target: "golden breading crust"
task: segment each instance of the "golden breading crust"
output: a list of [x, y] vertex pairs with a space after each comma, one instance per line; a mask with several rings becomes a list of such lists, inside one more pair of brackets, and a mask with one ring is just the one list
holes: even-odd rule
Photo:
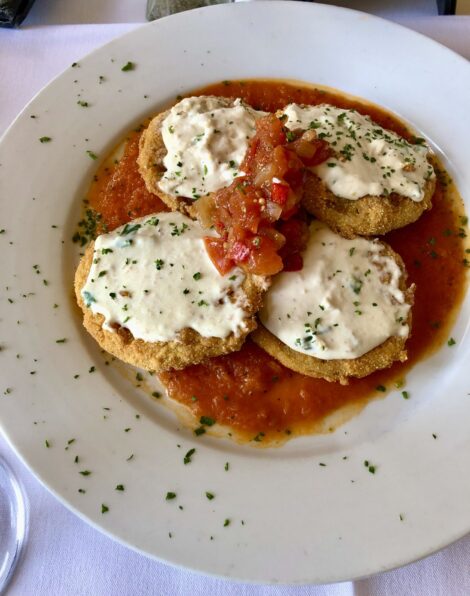
[[[163, 160], [167, 152], [161, 133], [162, 124], [169, 112], [169, 109], [153, 118], [140, 138], [140, 144], [139, 155], [137, 159], [139, 170], [146, 185], [147, 190], [152, 193], [158, 195], [160, 199], [174, 211], [179, 211], [195, 219], [197, 218], [197, 214], [194, 208], [194, 202], [191, 198], [179, 197], [168, 194], [161, 190], [158, 183], [166, 170], [163, 164]], [[216, 98], [227, 107], [234, 106], [234, 99], [218, 97]]]
[[335, 231], [346, 238], [352, 238], [357, 235], [364, 236], [381, 235], [414, 222], [427, 210], [431, 209], [436, 180], [432, 178], [426, 182], [425, 193], [422, 201], [416, 202], [409, 198], [393, 193], [386, 197], [382, 197], [368, 195], [356, 200], [344, 199], [333, 194], [316, 175], [309, 171], [307, 172], [302, 203], [306, 210], [325, 223]]
[[204, 337], [190, 328], [183, 329], [179, 335], [179, 340], [152, 343], [137, 339], [125, 328], [121, 327], [114, 333], [101, 328], [104, 318], [101, 314], [95, 314], [85, 305], [80, 292], [86, 281], [92, 264], [94, 243], [90, 243], [80, 262], [75, 275], [75, 292], [77, 301], [84, 314], [83, 324], [87, 330], [103, 349], [125, 362], [149, 370], [159, 372], [172, 369], [181, 369], [193, 364], [199, 363], [209, 358], [239, 350], [244, 342], [246, 337], [257, 325], [255, 316], [261, 305], [263, 295], [268, 286], [266, 279], [260, 276], [248, 275], [243, 283], [243, 289], [247, 297], [246, 316], [246, 330], [238, 336], [232, 333], [226, 338]]
[[[396, 361], [407, 361], [407, 353], [405, 347], [406, 339], [396, 336], [388, 338], [385, 342], [359, 357], [354, 359], [323, 360], [301, 353], [290, 348], [271, 333], [260, 323], [257, 329], [252, 333], [251, 337], [260, 347], [286, 367], [305, 375], [343, 384], [348, 384], [348, 377], [363, 378], [378, 370], [390, 367]], [[406, 302], [412, 306], [414, 301], [414, 283], [408, 288], [406, 284], [407, 273], [401, 257], [391, 249], [387, 244], [382, 254], [393, 257], [402, 271], [399, 287], [404, 293]], [[411, 331], [412, 314], [410, 309], [408, 314], [407, 323]]]

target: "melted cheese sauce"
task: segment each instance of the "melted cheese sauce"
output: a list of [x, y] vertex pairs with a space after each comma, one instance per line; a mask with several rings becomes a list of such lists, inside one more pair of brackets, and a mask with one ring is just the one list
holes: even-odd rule
[[250, 139], [255, 135], [255, 121], [265, 113], [255, 110], [238, 99], [234, 101], [233, 107], [226, 107], [224, 100], [213, 97], [190, 97], [182, 100], [172, 108], [162, 124], [162, 136], [167, 152], [163, 161], [166, 171], [158, 184], [161, 190], [170, 195], [187, 197], [195, 199], [228, 185], [240, 174], [239, 167], [244, 157]]
[[426, 181], [435, 176], [434, 171], [427, 159], [430, 149], [426, 144], [412, 144], [392, 131], [386, 130], [373, 121], [355, 110], [346, 110], [325, 104], [314, 106], [302, 106], [290, 103], [283, 111], [287, 118], [285, 125], [288, 129], [315, 130], [318, 137], [326, 140], [334, 151], [334, 156], [323, 163], [311, 169], [336, 196], [351, 200], [355, 200], [366, 195], [378, 196], [396, 193], [418, 202], [423, 199]]
[[275, 279], [267, 294], [260, 318], [264, 326], [291, 349], [324, 360], [357, 358], [379, 345], [392, 336], [408, 337], [409, 332], [407, 318], [410, 307], [405, 301], [405, 297], [399, 286], [402, 275], [401, 271], [394, 259], [384, 254], [384, 247], [380, 242], [359, 238], [348, 240], [334, 233], [322, 223], [315, 221], [310, 225], [310, 239], [304, 255], [304, 266], [301, 271], [280, 273]]
[[94, 312], [104, 315], [103, 329], [114, 331], [113, 325], [117, 324], [128, 329], [135, 338], [150, 342], [176, 340], [181, 329], [192, 328], [204, 337], [226, 338], [230, 333], [238, 334], [245, 326], [246, 313], [244, 307], [246, 296], [241, 286], [246, 276], [240, 269], [234, 269], [224, 276], [220, 275], [207, 255], [203, 239], [208, 233], [198, 223], [179, 213], [161, 213], [153, 216], [135, 220], [109, 233], [98, 236], [95, 241], [93, 262], [86, 282], [82, 290], [82, 296], [86, 305]]

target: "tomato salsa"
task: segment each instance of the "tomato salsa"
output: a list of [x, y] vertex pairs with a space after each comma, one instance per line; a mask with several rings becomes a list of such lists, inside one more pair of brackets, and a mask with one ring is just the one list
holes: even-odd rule
[[[208, 237], [205, 241], [208, 253], [221, 274], [225, 274], [235, 266], [240, 266], [250, 273], [271, 276], [283, 270], [297, 270], [302, 268], [301, 250], [306, 247], [299, 239], [306, 239], [308, 235], [306, 223], [300, 218], [290, 220], [298, 214], [303, 190], [303, 181], [305, 166], [317, 165], [328, 158], [330, 154], [327, 142], [317, 139], [314, 131], [305, 132], [300, 139], [284, 128], [281, 120], [271, 113], [257, 121], [257, 131], [250, 143], [241, 168], [244, 175], [235, 179], [228, 187], [220, 189], [212, 196], [205, 197], [196, 203], [204, 223], [216, 228], [221, 238]], [[204, 215], [208, 210], [210, 215], [205, 222]], [[289, 230], [296, 230], [297, 234], [289, 234]]]
[[[407, 343], [408, 359], [406, 363], [396, 363], [390, 369], [377, 372], [364, 379], [354, 379], [346, 386], [308, 377], [289, 370], [248, 340], [239, 352], [211, 359], [203, 364], [161, 374], [160, 378], [172, 398], [186, 406], [199, 418], [214, 420], [231, 428], [238, 437], [266, 443], [308, 432], [334, 430], [329, 426], [322, 425], [328, 416], [347, 406], [361, 407], [371, 399], [402, 383], [408, 370], [420, 360], [447, 341], [449, 330], [465, 292], [467, 259], [465, 253], [466, 220], [458, 193], [444, 169], [440, 167], [437, 173], [437, 182], [432, 209], [411, 225], [387, 234], [384, 238], [404, 260], [411, 282], [416, 284], [412, 334]], [[231, 262], [250, 262], [250, 267], [273, 271], [278, 267], [301, 268], [300, 254], [305, 220], [297, 211], [289, 215], [288, 210], [298, 203], [290, 202], [291, 192], [296, 193], [295, 166], [291, 175], [280, 176], [280, 186], [289, 185], [287, 190], [272, 186], [272, 175], [253, 188], [249, 182], [244, 188], [246, 193], [252, 193], [259, 199], [259, 190], [282, 209], [274, 226], [260, 218], [253, 232], [248, 221], [230, 237], [229, 248], [208, 242], [208, 250], [222, 271]], [[134, 218], [165, 209], [162, 201], [146, 190], [136, 164], [139, 135], [138, 130], [129, 135], [123, 157], [116, 163], [110, 158], [98, 171], [87, 198], [89, 208], [98, 215], [100, 229], [112, 229]], [[191, 95], [212, 95], [240, 97], [255, 108], [273, 112], [291, 102], [310, 104], [328, 103], [367, 114], [379, 124], [411, 140], [413, 136], [404, 125], [385, 111], [334, 92], [287, 82], [257, 80], [219, 83], [199, 90]], [[215, 209], [222, 225], [224, 209], [236, 209], [233, 197], [243, 200], [243, 195], [235, 184], [221, 192]], [[257, 261], [253, 251], [246, 254], [238, 243], [247, 245], [257, 237], [269, 247], [267, 259]], [[286, 157], [284, 140], [280, 134], [270, 149], [279, 147], [280, 163]], [[248, 154], [245, 166], [253, 182], [263, 168], [251, 171]], [[261, 140], [251, 144], [251, 151], [260, 151]], [[226, 241], [230, 232], [221, 226]], [[298, 152], [287, 149], [299, 160]], [[283, 238], [291, 238], [285, 244]], [[288, 251], [284, 247], [294, 247]]]

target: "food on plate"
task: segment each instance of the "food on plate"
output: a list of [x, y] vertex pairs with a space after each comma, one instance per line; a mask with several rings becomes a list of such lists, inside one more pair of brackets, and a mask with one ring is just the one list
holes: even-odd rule
[[402, 259], [385, 243], [364, 238], [344, 239], [319, 221], [314, 221], [310, 226], [310, 235], [303, 257], [303, 269], [295, 272], [283, 272], [277, 276], [265, 298], [259, 317], [262, 324], [252, 335], [254, 341], [285, 366], [306, 375], [346, 383], [349, 377], [363, 377], [383, 368], [391, 366], [393, 361], [406, 361], [406, 341], [411, 331], [411, 311], [414, 287], [406, 284], [407, 275]]
[[[84, 246], [87, 236], [97, 241], [86, 250], [76, 275], [77, 299], [84, 312], [85, 326], [103, 348], [125, 361], [158, 373], [172, 404], [198, 435], [206, 431], [266, 445], [309, 432], [329, 432], [366, 404], [367, 400], [403, 383], [406, 372], [423, 357], [444, 344], [465, 288], [465, 219], [459, 194], [436, 156], [397, 118], [376, 106], [328, 89], [281, 81], [223, 81], [178, 99], [171, 121], [169, 110], [127, 136], [123, 156], [115, 161], [115, 152], [99, 166], [87, 197], [87, 210], [76, 240]], [[228, 153], [216, 157], [221, 146], [237, 152], [241, 148], [223, 139], [224, 130], [212, 126], [208, 135], [193, 126], [208, 116], [208, 104], [216, 111], [241, 109], [245, 148], [234, 160]], [[204, 292], [199, 274], [185, 282], [173, 274], [179, 262], [206, 276], [211, 298], [192, 299], [193, 289]], [[194, 132], [180, 148], [173, 144], [173, 165], [163, 163], [178, 127]], [[112, 259], [118, 275], [128, 278], [134, 288], [109, 289]], [[154, 252], [160, 229], [174, 249], [174, 258]], [[183, 177], [196, 176], [185, 191], [179, 180], [176, 168], [190, 167]], [[328, 182], [335, 193], [333, 206], [322, 209]], [[145, 307], [153, 328], [139, 321], [139, 305]], [[357, 172], [350, 170], [355, 150], [363, 162]], [[146, 253], [147, 263], [138, 274], [139, 249]], [[374, 182], [370, 166], [377, 164], [384, 175]], [[339, 138], [348, 135], [357, 144], [354, 151]], [[395, 228], [379, 241], [370, 237], [372, 225], [374, 235]], [[290, 112], [300, 111], [295, 125], [288, 126]], [[193, 232], [197, 238], [197, 250], [186, 246]], [[315, 111], [319, 116], [302, 125], [302, 117]], [[291, 317], [301, 304], [306, 316]], [[346, 199], [344, 185], [358, 192]], [[314, 291], [315, 296], [306, 307], [302, 301]], [[106, 299], [95, 288], [106, 289], [110, 290]], [[157, 186], [166, 175], [166, 191]], [[344, 177], [330, 178], [333, 172], [343, 172]], [[163, 128], [171, 141], [163, 143]], [[165, 290], [148, 296], [154, 287]], [[338, 209], [342, 200], [350, 211]], [[177, 114], [186, 105], [183, 119]], [[337, 140], [327, 136], [334, 129]], [[247, 301], [237, 299], [244, 292]], [[318, 213], [309, 204], [314, 200]]]
[[301, 268], [302, 262], [300, 253], [304, 247], [307, 228], [298, 217], [303, 188], [305, 164], [319, 163], [327, 158], [326, 143], [317, 139], [290, 143], [288, 135], [280, 120], [273, 113], [257, 120], [255, 136], [250, 142], [241, 167], [243, 172], [230, 185], [196, 202], [195, 209], [201, 222], [207, 226], [213, 226], [221, 236], [207, 243], [208, 252], [221, 274], [236, 264], [251, 273], [271, 276], [286, 268], [290, 270]]
[[156, 194], [173, 210], [177, 210], [193, 215], [193, 204], [195, 200], [222, 187], [229, 185], [240, 172], [240, 165], [244, 157], [250, 139], [255, 133], [255, 122], [264, 114], [255, 110], [238, 99], [228, 99], [210, 96], [184, 98], [170, 109], [154, 117], [141, 137], [138, 161], [139, 168], [148, 190]]
[[107, 234], [100, 235], [87, 249], [76, 272], [75, 289], [78, 302], [84, 312], [84, 326], [102, 348], [124, 361], [146, 369], [158, 371], [182, 368], [208, 358], [239, 349], [250, 331], [256, 327], [255, 315], [260, 306], [262, 296], [267, 286], [264, 278], [247, 274], [238, 268], [233, 268], [222, 277], [214, 267], [205, 250], [203, 237], [208, 234], [198, 223], [178, 212], [157, 214], [132, 221]]
[[435, 173], [430, 158], [430, 149], [421, 138], [412, 143], [392, 131], [384, 129], [370, 118], [353, 109], [347, 110], [326, 104], [311, 106], [291, 104], [281, 111], [285, 127], [293, 133], [307, 131], [313, 137], [326, 141], [331, 151], [330, 157], [321, 163], [309, 168], [303, 196], [303, 204], [308, 211], [326, 223], [334, 230], [346, 237], [383, 234], [416, 221], [430, 207], [435, 186]]

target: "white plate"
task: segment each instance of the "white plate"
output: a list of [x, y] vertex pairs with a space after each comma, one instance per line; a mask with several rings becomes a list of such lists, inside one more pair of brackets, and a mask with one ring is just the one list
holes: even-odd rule
[[[470, 530], [470, 433], [470, 384], [467, 371], [470, 352], [470, 339], [466, 330], [470, 308], [467, 298], [452, 334], [458, 342], [416, 366], [408, 376], [407, 389], [413, 398], [405, 402], [397, 392], [370, 404], [363, 413], [331, 435], [299, 438], [279, 449], [257, 450], [206, 436], [198, 439], [178, 425], [172, 415], [104, 361], [93, 341], [87, 338], [71, 296], [76, 250], [70, 239], [80, 212], [80, 203], [97, 163], [88, 157], [86, 149], [104, 156], [126, 131], [180, 93], [216, 80], [256, 77], [285, 77], [329, 85], [377, 102], [407, 119], [439, 148], [465, 199], [470, 200], [468, 107], [470, 103], [470, 69], [468, 63], [442, 46], [396, 25], [357, 12], [307, 3], [255, 2], [188, 12], [150, 24], [106, 45], [63, 73], [37, 96], [13, 124], [0, 145], [1, 180], [0, 245], [2, 266], [0, 420], [2, 429], [27, 465], [65, 504], [101, 530], [132, 547], [167, 562], [222, 576], [262, 582], [330, 582], [369, 574], [401, 565], [444, 546]], [[183, 465], [183, 455], [194, 446], [197, 450], [190, 464]], [[363, 460], [376, 464], [376, 475], [368, 473]], [[137, 66], [130, 72], [120, 70], [130, 60]], [[77, 105], [78, 96], [91, 104], [85, 109]], [[174, 501], [165, 501], [167, 491], [178, 493]], [[38, 142], [43, 135], [53, 138], [48, 144]], [[204, 495], [208, 490], [217, 496], [210, 502]], [[115, 491], [117, 484], [125, 484], [125, 492]], [[102, 515], [102, 502], [110, 509]]]

